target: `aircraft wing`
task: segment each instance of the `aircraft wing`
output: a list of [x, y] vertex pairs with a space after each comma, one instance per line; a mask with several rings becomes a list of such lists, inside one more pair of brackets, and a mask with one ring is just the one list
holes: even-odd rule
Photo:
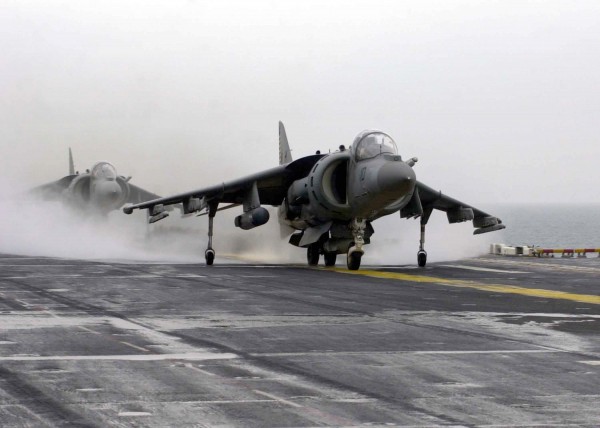
[[59, 180], [39, 186], [34, 188], [29, 191], [33, 195], [41, 197], [47, 200], [52, 200], [60, 198], [64, 190], [67, 189], [73, 180], [79, 176], [74, 174], [63, 177]]
[[[147, 209], [159, 205], [167, 206], [182, 203], [185, 214], [205, 208], [205, 204], [220, 203], [241, 204], [255, 182], [261, 204], [268, 205], [280, 205], [286, 195], [288, 187], [294, 180], [306, 176], [310, 170], [323, 155], [313, 155], [296, 160], [296, 161], [231, 181], [178, 194], [123, 207], [123, 211], [129, 215], [134, 209]], [[204, 204], [199, 205], [199, 201], [193, 200], [203, 200]]]
[[417, 180], [417, 185], [416, 190], [418, 194], [426, 222], [433, 208], [447, 213], [449, 223], [457, 223], [472, 220], [475, 228], [474, 234], [480, 234], [506, 228], [500, 219], [472, 206], [445, 195], [422, 183]]
[[128, 198], [126, 202], [129, 203], [139, 203], [151, 200], [160, 198], [160, 196], [141, 188], [130, 183], [128, 183], [129, 189], [129, 193]]

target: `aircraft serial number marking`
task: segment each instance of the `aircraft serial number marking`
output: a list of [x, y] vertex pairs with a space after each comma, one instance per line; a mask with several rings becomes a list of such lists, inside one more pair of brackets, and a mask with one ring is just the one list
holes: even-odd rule
[[429, 283], [462, 288], [468, 288], [497, 293], [517, 294], [532, 297], [537, 297], [566, 300], [594, 304], [600, 304], [600, 296], [596, 295], [589, 295], [570, 293], [559, 291], [543, 289], [528, 288], [516, 286], [500, 284], [487, 284], [464, 280], [449, 279], [419, 275], [371, 270], [352, 271], [343, 269], [335, 268], [334, 272], [356, 275], [362, 275], [375, 278], [390, 279], [422, 283]]

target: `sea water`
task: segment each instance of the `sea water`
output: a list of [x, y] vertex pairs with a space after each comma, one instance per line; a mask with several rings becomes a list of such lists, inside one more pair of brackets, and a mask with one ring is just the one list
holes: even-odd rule
[[504, 205], [485, 206], [486, 211], [501, 218], [507, 229], [501, 232], [504, 242], [497, 242], [509, 245], [534, 245], [546, 248], [600, 248], [600, 204], [576, 204], [572, 205], [564, 204], [512, 204]]

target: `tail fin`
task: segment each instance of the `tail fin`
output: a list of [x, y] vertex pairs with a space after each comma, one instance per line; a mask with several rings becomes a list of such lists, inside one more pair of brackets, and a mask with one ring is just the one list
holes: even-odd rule
[[69, 148], [69, 175], [73, 175], [75, 174], [75, 170], [73, 158], [71, 148]]
[[283, 123], [280, 120], [279, 125], [279, 159], [280, 165], [286, 164], [292, 162], [292, 157]]

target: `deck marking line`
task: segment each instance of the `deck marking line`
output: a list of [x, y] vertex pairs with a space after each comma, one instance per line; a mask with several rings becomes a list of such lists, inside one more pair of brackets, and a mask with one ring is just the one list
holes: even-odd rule
[[147, 416], [151, 416], [152, 414], [148, 412], [140, 412], [128, 411], [130, 412], [125, 411], [124, 412], [120, 412], [119, 411], [118, 416], [123, 417], [134, 417]]
[[240, 275], [241, 278], [275, 278], [278, 276], [270, 275]]
[[83, 326], [76, 326], [80, 329], [88, 332], [93, 334], [100, 335], [103, 333], [98, 332]]
[[[568, 427], [572, 427], [579, 428], [583, 426], [590, 426], [586, 424], [582, 425], [578, 423], [579, 424], [573, 424], [569, 423], [563, 424], [550, 423], [552, 424], [544, 423], [531, 423], [529, 424], [495, 424], [477, 425], [478, 428], [534, 428], [536, 427], [545, 428], [549, 426], [556, 428], [561, 427], [567, 428]], [[434, 427], [438, 427], [437, 425]], [[404, 426], [401, 428], [405, 428]]]
[[73, 355], [33, 356], [4, 356], [0, 357], [0, 361], [55, 361], [82, 360], [97, 361], [101, 360], [114, 361], [151, 361], [174, 360], [209, 360], [232, 359], [237, 358], [237, 355], [230, 353], [222, 353], [198, 352], [196, 353], [155, 354], [147, 355]]
[[198, 405], [207, 404], [227, 404], [250, 403], [271, 403], [277, 400], [269, 399], [250, 399], [246, 400], [207, 400], [185, 401], [181, 401], [178, 403], [187, 404], [200, 404]]
[[121, 341], [119, 342], [125, 345], [141, 351], [145, 352], [149, 352], [151, 351], [147, 349], [124, 341]]
[[331, 269], [328, 270], [351, 275], [361, 275], [381, 279], [391, 279], [421, 283], [429, 283], [461, 288], [468, 288], [497, 293], [517, 294], [532, 297], [537, 297], [566, 300], [594, 304], [600, 304], [600, 295], [589, 295], [570, 293], [559, 291], [543, 289], [528, 288], [516, 286], [500, 284], [487, 284], [466, 280], [447, 279], [420, 275], [371, 270], [364, 270], [352, 271], [339, 268]]
[[215, 374], [204, 370], [190, 363], [186, 363], [185, 366], [186, 367], [194, 370], [206, 375], [212, 376], [216, 376]]
[[273, 400], [275, 400], [281, 403], [294, 407], [299, 408], [303, 407], [302, 405], [298, 404], [269, 393], [259, 390], [253, 390], [254, 392], [258, 394], [269, 398]]
[[600, 360], [591, 360], [589, 361], [579, 361], [577, 362], [581, 363], [594, 366], [600, 366]]
[[490, 268], [486, 268], [474, 266], [465, 265], [451, 264], [447, 264], [445, 265], [439, 265], [442, 267], [447, 267], [451, 268], [468, 270], [486, 272], [504, 273], [517, 274], [522, 274], [531, 273], [526, 271], [506, 270], [494, 269]]
[[550, 353], [567, 353], [571, 351], [555, 349], [534, 349], [530, 350], [469, 350], [419, 351], [392, 351], [341, 351], [337, 352], [333, 351], [311, 352], [270, 353], [252, 353], [251, 356], [258, 357], [283, 357], [306, 356], [350, 356], [355, 355], [359, 356], [364, 355], [391, 355], [395, 354], [420, 355], [457, 355], [480, 354], [527, 354]]

